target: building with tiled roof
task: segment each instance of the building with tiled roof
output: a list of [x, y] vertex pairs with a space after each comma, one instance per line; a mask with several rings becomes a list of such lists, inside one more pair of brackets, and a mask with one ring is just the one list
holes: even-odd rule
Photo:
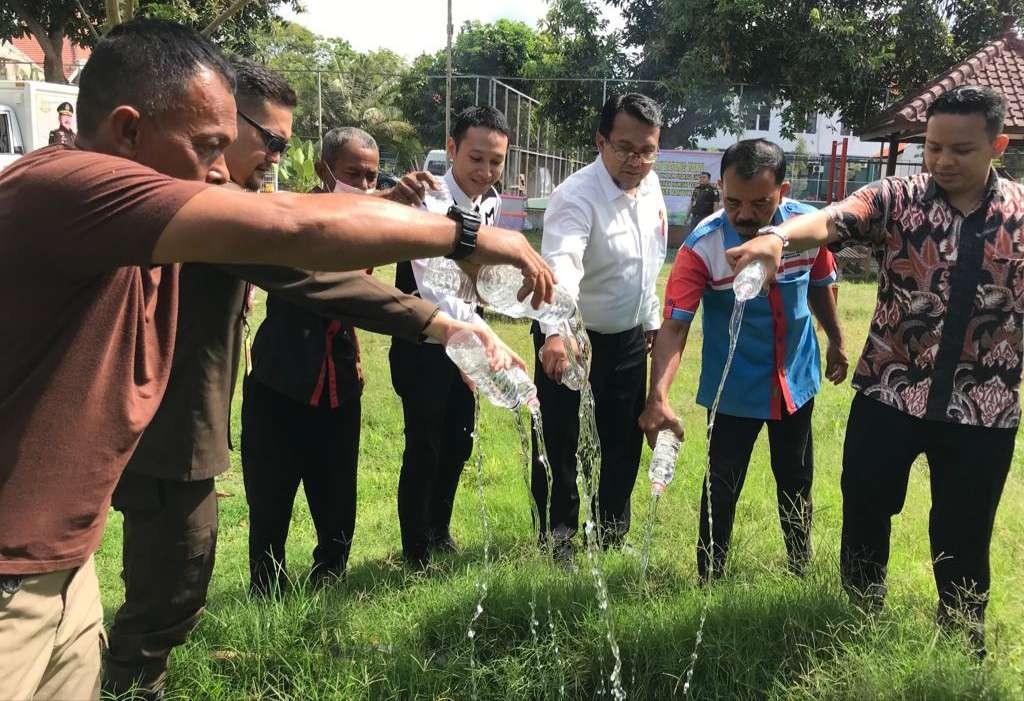
[[896, 142], [919, 138], [925, 130], [927, 108], [942, 94], [963, 85], [979, 85], [991, 87], [1003, 95], [1007, 109], [1005, 132], [1012, 137], [1024, 138], [1024, 41], [1011, 29], [987, 44], [974, 54], [945, 72], [906, 99], [890, 107], [870, 123], [864, 126], [857, 135], [863, 140]]
[[[33, 36], [14, 38], [11, 42], [0, 42], [0, 78], [15, 79], [43, 79], [44, 53], [41, 47]], [[62, 63], [66, 80], [73, 82], [91, 53], [91, 49], [76, 45], [65, 37], [62, 49]]]

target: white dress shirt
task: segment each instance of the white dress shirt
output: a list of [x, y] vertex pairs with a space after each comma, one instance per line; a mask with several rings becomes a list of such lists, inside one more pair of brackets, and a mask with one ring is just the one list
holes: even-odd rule
[[[419, 296], [425, 300], [434, 304], [443, 312], [458, 321], [484, 323], [483, 319], [476, 313], [476, 305], [468, 303], [457, 297], [446, 295], [435, 290], [424, 281], [425, 274], [432, 261], [437, 259], [425, 258], [410, 261]], [[443, 181], [455, 205], [477, 212], [480, 216], [482, 224], [493, 226], [500, 216], [500, 196], [493, 187], [479, 197], [472, 199], [459, 187], [450, 168], [443, 177]], [[439, 341], [428, 338], [425, 342], [436, 343]]]
[[[578, 299], [585, 327], [600, 333], [619, 333], [641, 325], [646, 332], [660, 328], [662, 313], [656, 287], [659, 273], [666, 257], [667, 235], [667, 211], [657, 174], [652, 170], [641, 182], [633, 196], [616, 186], [599, 155], [596, 161], [573, 174], [552, 192], [544, 218], [542, 253], [557, 277], [560, 285]], [[558, 333], [558, 326], [543, 325], [543, 331], [549, 336]]]

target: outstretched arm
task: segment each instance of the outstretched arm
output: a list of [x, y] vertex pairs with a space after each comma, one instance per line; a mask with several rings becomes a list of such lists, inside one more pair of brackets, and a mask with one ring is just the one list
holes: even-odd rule
[[683, 424], [674, 413], [668, 401], [669, 390], [677, 372], [690, 327], [690, 321], [666, 319], [657, 336], [652, 353], [650, 390], [644, 410], [638, 420], [640, 427], [646, 435], [650, 445], [654, 447], [659, 431], [671, 428], [681, 439], [683, 435]]
[[[287, 193], [257, 197], [220, 188], [208, 188], [191, 198], [173, 217], [160, 236], [152, 252], [152, 262], [268, 263], [305, 269], [354, 270], [413, 258], [442, 256], [452, 252], [456, 241], [456, 223], [446, 217], [430, 214], [378, 198], [341, 194], [298, 195]], [[550, 299], [554, 279], [549, 267], [521, 234], [492, 227], [481, 227], [475, 251], [465, 260], [476, 264], [513, 264], [522, 271], [534, 305]]]

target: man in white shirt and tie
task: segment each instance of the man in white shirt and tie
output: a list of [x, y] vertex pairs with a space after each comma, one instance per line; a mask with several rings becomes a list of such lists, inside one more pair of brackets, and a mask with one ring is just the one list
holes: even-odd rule
[[[552, 194], [544, 219], [542, 253], [555, 272], [559, 283], [577, 298], [593, 349], [590, 379], [596, 402], [596, 420], [602, 451], [598, 497], [600, 531], [605, 547], [620, 545], [630, 525], [630, 498], [639, 467], [643, 436], [637, 422], [644, 405], [648, 355], [660, 324], [660, 304], [655, 285], [666, 255], [667, 212], [657, 175], [652, 169], [658, 153], [661, 119], [661, 107], [647, 96], [634, 93], [611, 97], [603, 107], [597, 135], [598, 158], [563, 182]], [[534, 325], [534, 342], [542, 359], [535, 374], [552, 472], [551, 513], [542, 515], [542, 533], [551, 533], [558, 557], [570, 559], [574, 551], [572, 540], [578, 527], [580, 506], [576, 480], [579, 394], [559, 384], [569, 362], [557, 326]], [[547, 477], [534, 448], [533, 493], [542, 514], [547, 503]]]
[[[443, 346], [429, 339], [421, 345], [395, 338], [390, 353], [392, 384], [402, 401], [405, 424], [405, 447], [398, 490], [398, 508], [404, 559], [415, 567], [424, 567], [434, 552], [455, 550], [449, 529], [454, 499], [463, 467], [472, 452], [475, 401], [454, 363], [447, 357]], [[452, 165], [442, 179], [449, 200], [444, 206], [456, 205], [479, 218], [480, 224], [491, 225], [499, 220], [501, 198], [493, 185], [501, 178], [508, 149], [510, 131], [504, 115], [490, 106], [465, 108], [455, 119], [447, 148]], [[404, 292], [422, 297], [456, 320], [483, 323], [473, 304], [435, 290], [423, 279], [433, 259], [420, 259], [397, 264], [395, 287]]]

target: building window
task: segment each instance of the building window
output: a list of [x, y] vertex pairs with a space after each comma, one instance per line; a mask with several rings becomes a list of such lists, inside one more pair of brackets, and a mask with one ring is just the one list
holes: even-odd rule
[[771, 101], [754, 90], [743, 95], [741, 102], [741, 112], [744, 122], [744, 129], [752, 131], [769, 131], [771, 124]]

